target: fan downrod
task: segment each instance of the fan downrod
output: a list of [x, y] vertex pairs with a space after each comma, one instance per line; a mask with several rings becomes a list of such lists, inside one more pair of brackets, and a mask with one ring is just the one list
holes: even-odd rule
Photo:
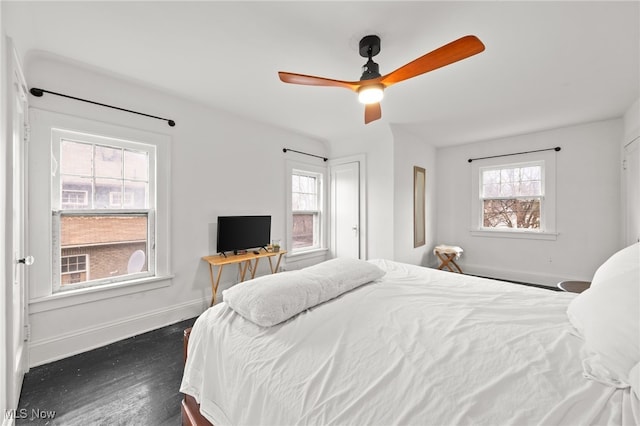
[[380, 38], [375, 35], [369, 35], [364, 37], [360, 40], [359, 47], [359, 52], [361, 57], [370, 58], [376, 56], [380, 51]]

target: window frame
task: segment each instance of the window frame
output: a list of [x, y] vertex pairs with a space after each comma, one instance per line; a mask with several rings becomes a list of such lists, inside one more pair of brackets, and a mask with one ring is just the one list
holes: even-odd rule
[[[327, 201], [328, 171], [327, 167], [322, 167], [307, 163], [288, 160], [286, 164], [286, 182], [287, 216], [286, 239], [288, 252], [286, 257], [292, 257], [327, 251], [327, 237], [328, 229], [327, 216]], [[310, 176], [317, 178], [316, 184], [317, 192], [317, 209], [318, 219], [314, 226], [318, 226], [317, 235], [317, 240], [313, 246], [309, 247], [293, 249], [293, 237], [292, 233], [294, 212], [292, 206], [292, 179], [294, 174]], [[304, 209], [303, 213], [308, 211]]]
[[[54, 128], [51, 132], [52, 154], [61, 163], [61, 148], [64, 141], [86, 144], [94, 146], [108, 147], [146, 153], [148, 161], [147, 170], [148, 178], [147, 203], [146, 208], [126, 208], [110, 209], [97, 207], [81, 209], [62, 209], [62, 172], [55, 173], [52, 178], [51, 206], [52, 210], [52, 292], [56, 293], [92, 287], [100, 287], [108, 284], [123, 283], [155, 276], [155, 236], [156, 230], [154, 221], [156, 206], [156, 149], [154, 145], [146, 143], [107, 136], [58, 128]], [[61, 281], [61, 224], [63, 216], [134, 216], [142, 215], [147, 217], [147, 271], [105, 278], [93, 279], [89, 278], [83, 282], [63, 285]], [[92, 170], [91, 177], [94, 181], [101, 178]], [[122, 180], [126, 180], [123, 175]]]
[[[29, 242], [32, 249], [32, 255], [37, 259], [30, 269], [29, 290], [30, 311], [36, 313], [141, 292], [157, 289], [171, 285], [173, 276], [171, 269], [171, 255], [169, 243], [170, 233], [170, 193], [171, 171], [170, 165], [171, 135], [108, 123], [31, 107], [30, 117], [32, 125], [28, 156], [29, 172], [28, 198], [30, 206], [29, 219], [32, 231], [29, 235]], [[156, 149], [156, 163], [154, 177], [156, 181], [156, 207], [153, 219], [155, 230], [155, 271], [154, 275], [131, 280], [68, 290], [54, 293], [51, 278], [54, 270], [52, 253], [53, 241], [52, 199], [55, 194], [53, 180], [59, 171], [58, 157], [54, 156], [52, 133], [53, 129], [60, 129], [151, 145]]]
[[[471, 205], [471, 236], [484, 237], [537, 239], [553, 240], [557, 239], [556, 224], [556, 153], [549, 151], [515, 155], [508, 159], [503, 157], [478, 160], [474, 160], [471, 167], [472, 186]], [[486, 170], [493, 170], [527, 166], [528, 165], [540, 165], [541, 169], [540, 224], [540, 228], [499, 228], [483, 227], [483, 216], [484, 208], [483, 201], [482, 172]], [[529, 196], [525, 197], [506, 197], [510, 198], [533, 198]]]

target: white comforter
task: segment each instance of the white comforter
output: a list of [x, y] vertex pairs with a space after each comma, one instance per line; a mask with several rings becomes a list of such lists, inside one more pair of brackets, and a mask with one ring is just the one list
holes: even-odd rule
[[639, 424], [638, 400], [628, 390], [615, 389], [582, 377], [583, 340], [576, 336], [566, 316], [567, 305], [576, 294], [557, 292], [455, 274], [388, 261], [372, 261], [388, 273], [383, 278], [309, 310], [277, 326], [265, 328], [254, 325], [222, 303], [203, 313], [193, 328], [181, 391], [197, 398], [204, 416], [216, 425], [427, 425], [472, 424], [497, 425], [554, 424]]

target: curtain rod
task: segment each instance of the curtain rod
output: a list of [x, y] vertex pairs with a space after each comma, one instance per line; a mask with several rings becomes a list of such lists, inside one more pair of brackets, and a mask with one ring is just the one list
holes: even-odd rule
[[68, 98], [97, 105], [114, 109], [144, 116], [161, 120], [167, 121], [169, 126], [174, 127], [175, 125], [175, 121], [168, 119], [143, 113], [122, 108], [93, 101], [80, 98], [50, 91], [44, 89], [36, 88], [31, 88], [30, 93], [34, 96], [38, 97], [42, 97], [44, 93], [48, 93], [54, 95]]
[[292, 149], [284, 148], [281, 150], [285, 153], [288, 151], [295, 152], [301, 154], [318, 158], [322, 159], [324, 162], [328, 161], [328, 158], [320, 156], [313, 154], [303, 152], [294, 150]]
[[556, 148], [551, 148], [543, 149], [528, 151], [514, 153], [506, 154], [491, 156], [475, 158], [472, 158], [468, 159], [469, 164], [470, 163], [475, 160], [478, 160], [494, 158], [509, 156], [524, 154], [539, 152], [554, 150], [556, 152], [561, 150], [561, 147], [554, 147]]

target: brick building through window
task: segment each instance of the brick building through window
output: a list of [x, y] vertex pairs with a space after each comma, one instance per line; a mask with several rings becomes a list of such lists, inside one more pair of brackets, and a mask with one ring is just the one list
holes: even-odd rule
[[[61, 286], [82, 282], [124, 275], [134, 272], [143, 272], [148, 270], [146, 255], [147, 251], [147, 217], [143, 215], [83, 215], [63, 216], [60, 221], [61, 273]], [[130, 262], [135, 255], [137, 259], [145, 259], [141, 265], [137, 262]], [[131, 272], [132, 265], [136, 270]], [[143, 252], [144, 256], [140, 256], [139, 252]]]

